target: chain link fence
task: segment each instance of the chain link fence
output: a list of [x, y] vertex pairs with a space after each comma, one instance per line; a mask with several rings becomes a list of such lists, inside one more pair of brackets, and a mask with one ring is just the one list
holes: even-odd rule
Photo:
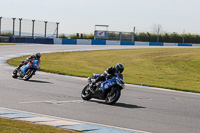
[[25, 36], [30, 37], [28, 36], [35, 37], [58, 37], [58, 29], [59, 23], [57, 22], [52, 22], [36, 20], [31, 20], [19, 18], [12, 18], [0, 17], [0, 35], [4, 35], [21, 36]]

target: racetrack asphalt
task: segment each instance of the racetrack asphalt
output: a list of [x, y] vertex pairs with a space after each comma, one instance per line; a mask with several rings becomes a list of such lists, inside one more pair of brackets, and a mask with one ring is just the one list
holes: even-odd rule
[[[45, 115], [62, 118], [106, 125], [133, 130], [133, 131], [137, 130], [158, 133], [198, 133], [200, 130], [200, 94], [192, 93], [187, 93], [176, 91], [168, 91], [164, 89], [130, 85], [126, 85], [126, 89], [122, 90], [122, 94], [118, 102], [114, 105], [107, 105], [102, 101], [93, 99], [90, 101], [83, 101], [80, 96], [81, 91], [87, 83], [87, 79], [85, 78], [71, 77], [47, 73], [38, 71], [29, 81], [25, 81], [18, 79], [14, 79], [10, 76], [15, 67], [7, 65], [4, 61], [14, 56], [39, 52], [48, 52], [78, 50], [94, 50], [111, 49], [134, 48], [144, 48], [146, 47], [126, 46], [102, 46], [80, 45], [15, 45], [13, 46], [0, 46], [0, 100], [0, 107]], [[151, 47], [147, 46], [147, 48], [154, 48], [156, 47]], [[158, 48], [164, 48], [163, 46]]]

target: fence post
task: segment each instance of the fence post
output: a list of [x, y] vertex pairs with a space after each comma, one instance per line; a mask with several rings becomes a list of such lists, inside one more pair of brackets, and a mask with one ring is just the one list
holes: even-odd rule
[[183, 38], [182, 43], [186, 42], [185, 41], [184, 39], [185, 33], [185, 29], [183, 32]]
[[15, 35], [15, 32], [14, 34], [15, 30], [15, 19], [17, 18], [12, 18], [13, 20], [13, 35]]
[[34, 24], [35, 20], [32, 20], [33, 24], [32, 25], [32, 37], [34, 37]]
[[56, 38], [58, 38], [58, 30], [59, 22], [55, 23], [57, 24], [57, 29]]
[[21, 24], [22, 18], [19, 18], [20, 23], [19, 24], [19, 36], [21, 36]]
[[135, 26], [133, 29], [132, 38], [133, 43], [135, 40]]
[[49, 21], [44, 21], [45, 23], [45, 33], [44, 37], [46, 38], [47, 25], [47, 22]]
[[122, 36], [120, 31], [119, 33], [120, 41], [122, 41]]
[[1, 34], [1, 21], [2, 17], [0, 17], [0, 36]]

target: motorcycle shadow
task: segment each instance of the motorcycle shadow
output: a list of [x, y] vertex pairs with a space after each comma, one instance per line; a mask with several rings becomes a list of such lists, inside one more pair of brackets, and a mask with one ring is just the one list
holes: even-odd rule
[[[110, 106], [120, 107], [125, 108], [137, 109], [142, 108], [147, 108], [145, 107], [131, 104], [121, 103], [118, 102], [112, 105], [109, 105]], [[90, 102], [93, 102], [106, 105], [107, 105], [109, 104], [106, 104], [106, 103], [102, 101], [90, 100]]]
[[25, 82], [31, 82], [40, 83], [44, 83], [53, 84], [51, 82], [38, 80], [29, 80]]

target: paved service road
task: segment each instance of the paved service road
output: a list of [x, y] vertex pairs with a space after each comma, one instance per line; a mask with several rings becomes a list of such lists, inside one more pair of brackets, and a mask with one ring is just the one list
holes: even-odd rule
[[37, 52], [71, 50], [102, 49], [136, 48], [140, 48], [142, 47], [130, 46], [92, 46], [82, 45], [78, 46], [70, 45], [18, 45], [14, 46], [0, 46], [0, 107], [8, 108], [47, 115], [71, 119], [95, 123], [119, 127], [143, 131], [158, 133], [199, 133], [200, 129], [200, 95], [198, 94], [187, 93], [172, 91], [167, 91], [160, 89], [127, 85], [123, 91], [120, 100], [114, 105], [107, 105], [102, 101], [93, 100], [89, 101], [82, 101], [80, 95], [82, 88], [87, 84], [87, 79], [83, 78], [74, 78], [59, 76], [54, 74], [50, 74], [42, 72], [37, 72], [30, 81], [25, 81], [17, 79], [13, 79], [11, 75], [14, 68], [3, 63], [4, 57], [11, 55], [15, 55], [24, 53]]

